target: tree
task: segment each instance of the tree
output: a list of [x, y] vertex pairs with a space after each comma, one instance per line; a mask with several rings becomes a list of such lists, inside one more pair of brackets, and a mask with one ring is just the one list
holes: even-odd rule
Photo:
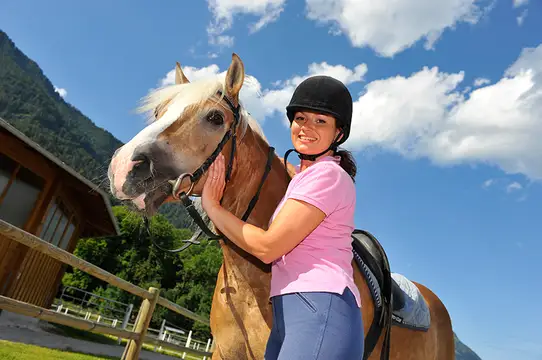
[[[189, 238], [192, 234], [189, 229], [177, 229], [162, 215], [156, 215], [150, 221], [150, 237], [145, 231], [142, 217], [124, 206], [115, 206], [113, 210], [121, 231], [121, 237], [86, 238], [79, 241], [74, 252], [75, 255], [125, 280], [143, 288], [156, 287], [161, 289], [161, 296], [204, 317], [209, 316], [216, 279], [222, 260], [221, 250], [217, 243], [203, 239], [200, 245], [193, 245], [181, 253], [174, 254], [163, 252], [153, 245], [151, 239], [164, 248], [173, 248], [181, 244], [181, 240]], [[107, 284], [79, 270], [75, 269], [66, 273], [62, 281], [63, 285], [76, 287], [91, 292], [125, 303], [133, 303], [136, 309], [140, 305], [141, 299]], [[185, 329], [193, 329], [195, 337], [210, 337], [210, 330], [206, 325], [198, 324], [191, 320], [158, 306], [152, 319], [151, 326], [159, 327], [163, 319]]]

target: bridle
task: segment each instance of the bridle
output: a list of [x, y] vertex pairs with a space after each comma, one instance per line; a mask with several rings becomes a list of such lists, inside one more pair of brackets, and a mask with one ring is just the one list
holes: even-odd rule
[[[193, 189], [195, 183], [198, 182], [221, 152], [228, 141], [232, 140], [230, 159], [226, 169], [225, 180], [226, 184], [230, 181], [233, 168], [233, 162], [236, 149], [237, 129], [240, 119], [240, 105], [234, 106], [232, 102], [219, 90], [218, 95], [225, 101], [232, 112], [234, 118], [232, 124], [214, 151], [203, 163], [198, 169], [191, 173], [184, 173], [180, 175], [174, 180], [169, 181], [172, 186], [172, 197], [177, 200], [180, 200], [193, 220], [199, 227], [190, 239], [182, 240], [185, 244], [178, 248], [173, 250], [163, 248], [156, 243], [150, 233], [149, 219], [144, 215], [144, 227], [152, 242], [157, 248], [165, 252], [176, 253], [184, 250], [193, 244], [200, 244], [198, 239], [204, 232], [207, 236], [209, 240], [219, 240], [224, 236], [213, 233], [205, 223], [189, 197]], [[260, 192], [271, 169], [271, 164], [274, 153], [274, 147], [269, 147], [268, 157], [263, 175], [258, 188], [242, 217], [243, 222], [247, 220], [256, 204], [259, 198]], [[179, 191], [182, 183], [185, 178], [189, 179], [191, 183], [188, 191]]]

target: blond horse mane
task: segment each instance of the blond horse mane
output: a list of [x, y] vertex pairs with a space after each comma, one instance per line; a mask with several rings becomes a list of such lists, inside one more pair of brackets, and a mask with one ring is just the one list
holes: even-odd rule
[[[225, 95], [225, 76], [217, 75], [212, 77], [198, 80], [189, 83], [168, 85], [163, 87], [152, 90], [144, 97], [141, 100], [141, 105], [135, 110], [139, 113], [146, 113], [147, 122], [151, 123], [155, 121], [154, 114], [155, 109], [164, 104], [169, 103], [168, 105], [172, 107], [178, 102], [197, 106], [202, 104], [207, 101], [219, 91]], [[241, 141], [248, 127], [268, 143], [262, 128], [258, 122], [251, 116], [240, 101], [241, 110], [239, 127]], [[244, 84], [250, 82], [250, 78], [245, 78]], [[219, 96], [217, 103], [223, 99]]]

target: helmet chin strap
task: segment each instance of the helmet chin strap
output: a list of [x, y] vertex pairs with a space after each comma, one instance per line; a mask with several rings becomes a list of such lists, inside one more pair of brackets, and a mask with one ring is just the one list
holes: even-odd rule
[[335, 154], [338, 148], [338, 140], [342, 133], [343, 135], [343, 130], [341, 129], [335, 140], [332, 143], [327, 149], [317, 154], [305, 154], [300, 152], [294, 148], [290, 149], [285, 153], [284, 160], [284, 165], [287, 172], [287, 158], [290, 154], [290, 153], [295, 151], [298, 155], [298, 156], [301, 160], [316, 161], [317, 158], [323, 155], [329, 151], [329, 150], [333, 150]]

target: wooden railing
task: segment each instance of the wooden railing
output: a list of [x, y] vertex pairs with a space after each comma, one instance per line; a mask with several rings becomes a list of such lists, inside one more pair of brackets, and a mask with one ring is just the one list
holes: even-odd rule
[[5, 310], [51, 322], [89, 331], [121, 337], [128, 340], [121, 360], [134, 360], [139, 358], [143, 342], [196, 355], [211, 357], [213, 352], [203, 351], [181, 346], [157, 339], [151, 338], [146, 335], [156, 305], [160, 305], [179, 314], [209, 326], [209, 320], [158, 295], [160, 290], [152, 287], [146, 290], [128, 282], [78, 257], [0, 219], [0, 234], [11, 240], [25, 245], [50, 257], [80, 270], [143, 299], [136, 320], [133, 331], [124, 330], [63, 314], [4, 296], [0, 296], [0, 308]]

